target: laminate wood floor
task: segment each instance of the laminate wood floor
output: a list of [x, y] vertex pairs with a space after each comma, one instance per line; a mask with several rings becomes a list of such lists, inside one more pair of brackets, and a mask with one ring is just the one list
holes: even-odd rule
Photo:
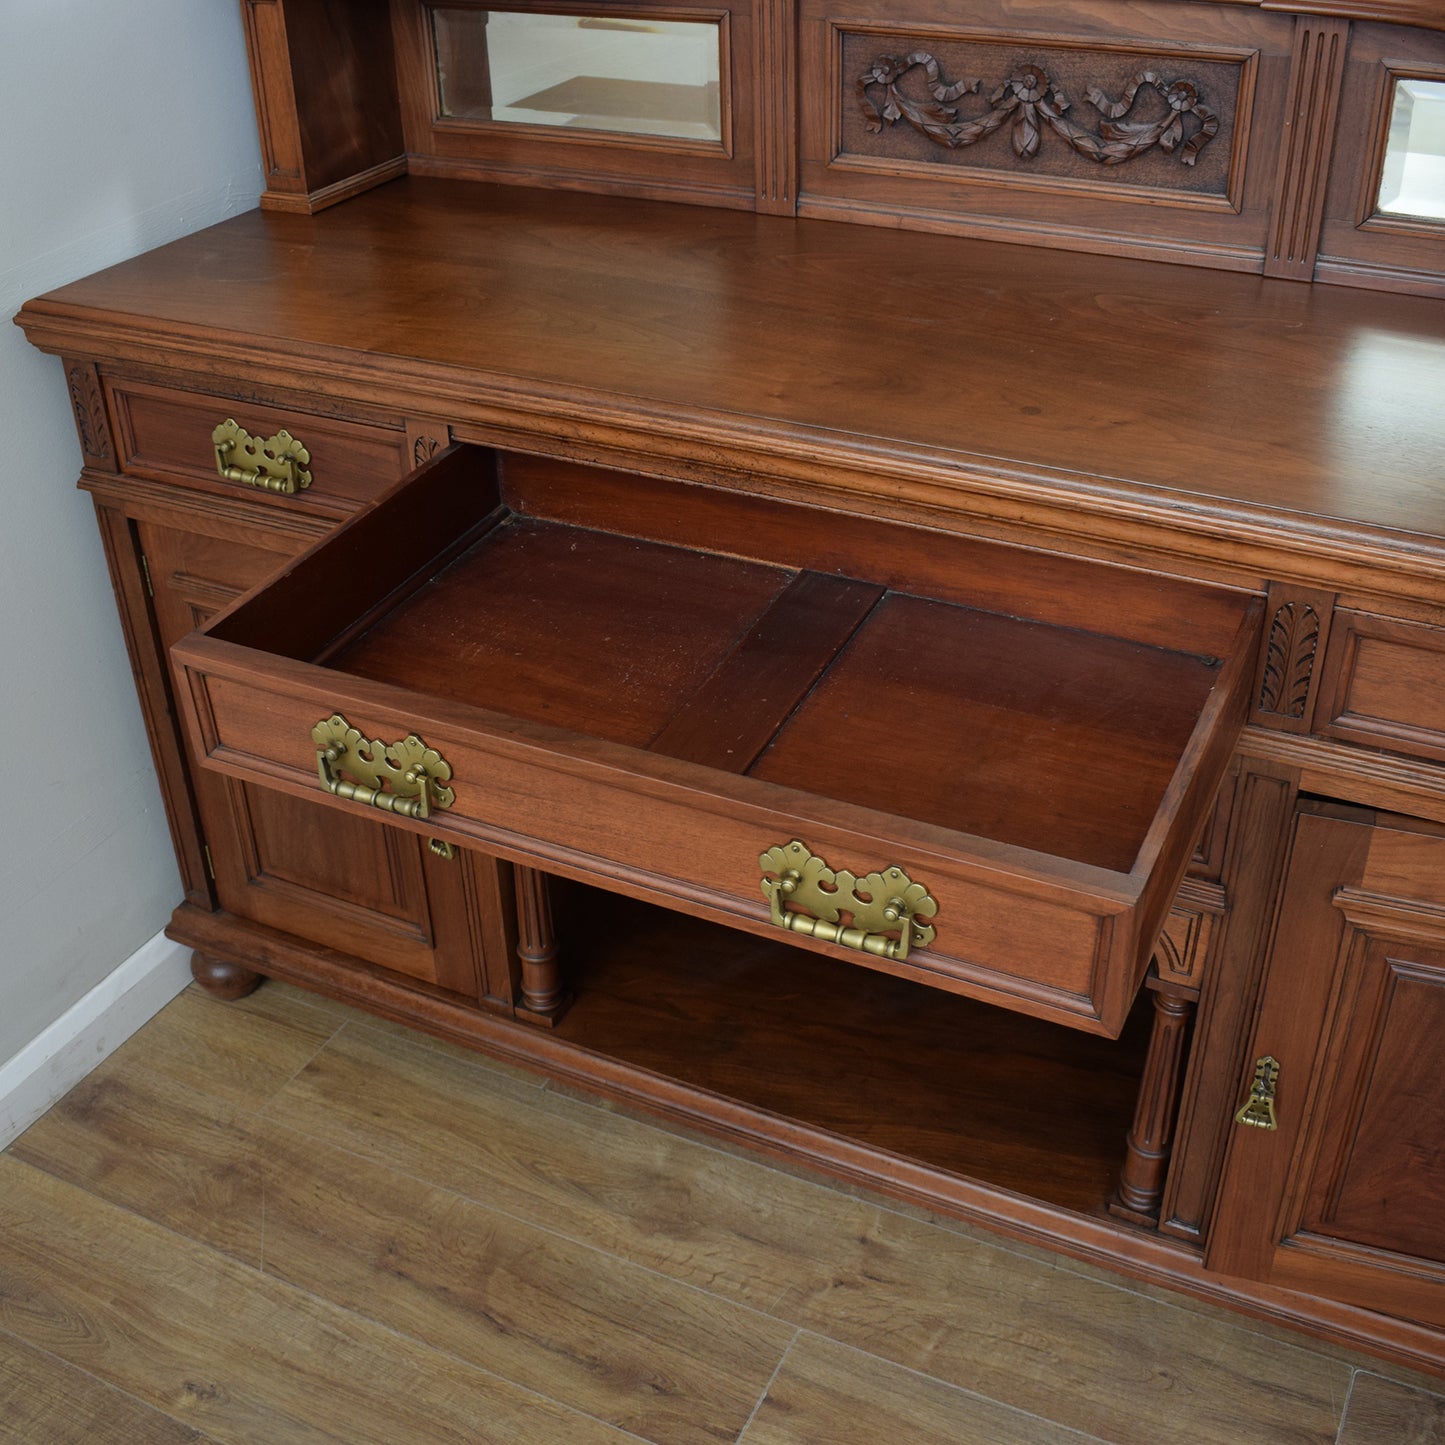
[[1214, 1445], [1417, 1445], [1445, 1441], [1445, 1387], [1268, 1326], [814, 1180], [708, 1144], [285, 986], [273, 984], [230, 1006], [188, 989], [0, 1156], [0, 1440], [36, 1445], [171, 1442], [505, 1442], [509, 1445], [741, 1442], [745, 1445], [1032, 1445], [1036, 1442]]

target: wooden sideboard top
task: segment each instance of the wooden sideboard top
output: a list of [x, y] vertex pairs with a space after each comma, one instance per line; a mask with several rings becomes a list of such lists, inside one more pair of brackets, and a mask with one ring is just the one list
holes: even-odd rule
[[923, 509], [982, 507], [998, 520], [1050, 507], [1056, 533], [1077, 525], [1124, 546], [1130, 526], [1208, 535], [1270, 576], [1284, 546], [1302, 544], [1349, 567], [1390, 565], [1445, 578], [1445, 301], [957, 238], [558, 191], [405, 178], [313, 217], [251, 212], [30, 302], [16, 320], [45, 349], [221, 377], [244, 377], [447, 420], [476, 439], [545, 438], [592, 460], [635, 446], [729, 473], [761, 468], [832, 497], [872, 495]]

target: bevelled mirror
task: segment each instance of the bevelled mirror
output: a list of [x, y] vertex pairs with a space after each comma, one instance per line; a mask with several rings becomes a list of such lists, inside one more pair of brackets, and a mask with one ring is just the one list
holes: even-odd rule
[[1396, 78], [1391, 115], [1377, 200], [1378, 215], [1445, 222], [1445, 81], [1405, 78]]
[[618, 15], [576, 15], [438, 6], [432, 8], [432, 30], [440, 110], [443, 118], [534, 125], [704, 141], [721, 141], [721, 25], [714, 19], [659, 19]]

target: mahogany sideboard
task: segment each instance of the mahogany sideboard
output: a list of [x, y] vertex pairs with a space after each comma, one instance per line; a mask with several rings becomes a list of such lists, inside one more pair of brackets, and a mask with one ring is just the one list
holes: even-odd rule
[[268, 185], [261, 209], [29, 302], [17, 319], [35, 345], [61, 356], [186, 893], [170, 924], [208, 989], [231, 998], [278, 976], [778, 1155], [1434, 1371], [1445, 1359], [1445, 495], [1445, 220], [1394, 208], [1386, 189], [1403, 104], [1445, 81], [1445, 16], [1425, 0], [981, 4], [883, 0], [836, 15], [827, 0], [573, 6], [585, 30], [655, 33], [654, 20], [707, 26], [717, 65], [698, 120], [656, 122], [681, 85], [573, 76], [601, 114], [619, 87], [644, 123], [509, 110], [465, 68], [503, 45], [496, 16], [557, 15], [553, 6], [244, 0]]

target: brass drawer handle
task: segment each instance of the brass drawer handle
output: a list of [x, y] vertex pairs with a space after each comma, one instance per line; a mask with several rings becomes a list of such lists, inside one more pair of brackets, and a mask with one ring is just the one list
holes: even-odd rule
[[[317, 747], [317, 765], [321, 784], [333, 795], [410, 818], [430, 818], [432, 809], [449, 807], [456, 797], [453, 789], [441, 785], [453, 775], [450, 765], [435, 750], [428, 748], [414, 733], [391, 745], [379, 740], [368, 740], [337, 713], [315, 725], [311, 735]], [[362, 781], [353, 783], [336, 775], [340, 770]]]
[[271, 438], [262, 440], [252, 437], [232, 419], [228, 419], [215, 428], [212, 434], [218, 474], [225, 480], [242, 483], [272, 493], [290, 495], [311, 485], [311, 473], [307, 468], [311, 460], [309, 449], [283, 429]]
[[[914, 882], [896, 865], [860, 878], [845, 870], [833, 871], [796, 839], [786, 845], [776, 845], [760, 856], [762, 891], [769, 903], [774, 926], [893, 960], [906, 960], [911, 945], [925, 946], [935, 939], [936, 929], [918, 919], [934, 917], [938, 907], [923, 885]], [[847, 925], [841, 920], [844, 913], [850, 915]]]
[[1275, 1113], [1274, 1102], [1280, 1065], [1273, 1056], [1266, 1055], [1257, 1060], [1248, 1098], [1235, 1115], [1235, 1122], [1245, 1126], [1273, 1131], [1278, 1127]]

